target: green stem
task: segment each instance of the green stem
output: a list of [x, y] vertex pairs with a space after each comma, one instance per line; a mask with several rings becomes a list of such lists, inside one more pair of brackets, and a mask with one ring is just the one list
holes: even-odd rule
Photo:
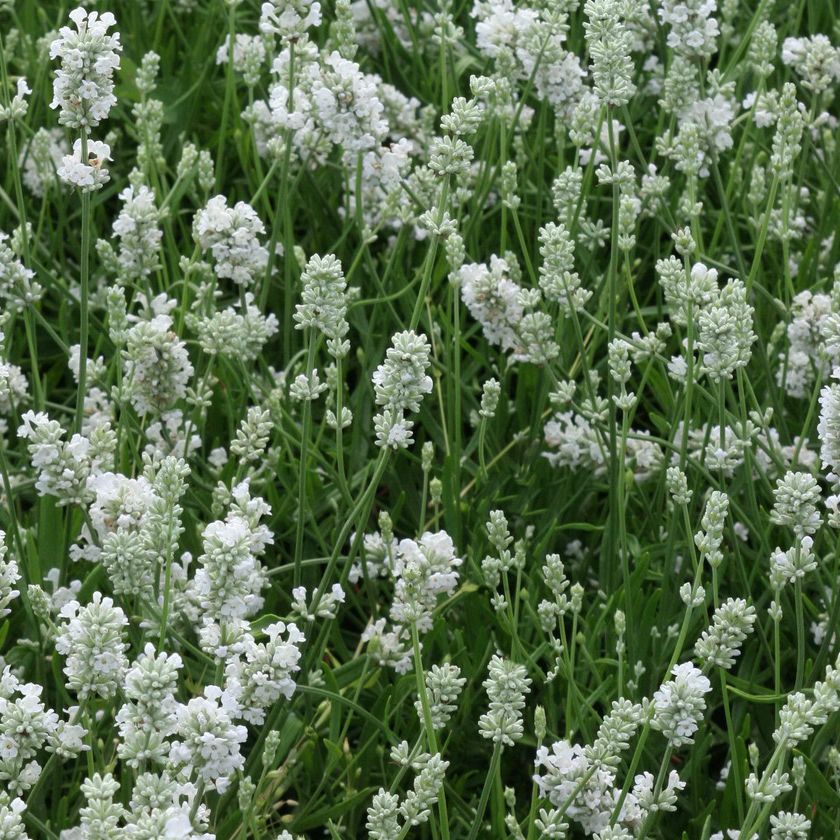
[[467, 840], [475, 840], [480, 830], [483, 818], [494, 782], [499, 764], [502, 750], [501, 742], [495, 741], [489, 769], [485, 778], [474, 820], [473, 821]]
[[[436, 233], [432, 233], [423, 266], [421, 285], [411, 318], [408, 330], [415, 330], [419, 322], [422, 311], [431, 283], [431, 279], [439, 242], [439, 237]], [[445, 175], [440, 191], [434, 219], [436, 225], [440, 225], [444, 217], [449, 191], [449, 178]]]
[[[432, 719], [422, 660], [420, 642], [416, 622], [412, 622], [411, 627], [411, 634], [416, 684], [422, 710], [423, 724], [429, 749], [432, 754], [440, 753]], [[444, 840], [449, 840], [449, 825], [444, 784], [442, 782], [438, 802], [438, 809], [441, 835]]]
[[[293, 579], [295, 587], [299, 586], [301, 581], [301, 564], [303, 557], [303, 536], [306, 517], [306, 475], [308, 464], [308, 452], [311, 422], [312, 400], [308, 398], [304, 401], [301, 434], [301, 449], [298, 476], [298, 514], [296, 526], [296, 530]], [[307, 384], [310, 380], [314, 366], [315, 354], [317, 343], [311, 334], [307, 336], [308, 346], [306, 365]]]
[[802, 585], [801, 581], [798, 577], [794, 583], [794, 592], [797, 640], [797, 655], [796, 672], [794, 688], [797, 692], [802, 687], [805, 663], [805, 633], [803, 607]]
[[[78, 387], [74, 426], [74, 432], [81, 433], [84, 408], [84, 401], [86, 390], [86, 376], [89, 320], [88, 313], [89, 281], [90, 233], [90, 195], [89, 191], [83, 191], [81, 195], [82, 230], [81, 235], [80, 282], [80, 338]], [[88, 162], [88, 150], [87, 133], [84, 127], [81, 131], [81, 157], [83, 164]]]

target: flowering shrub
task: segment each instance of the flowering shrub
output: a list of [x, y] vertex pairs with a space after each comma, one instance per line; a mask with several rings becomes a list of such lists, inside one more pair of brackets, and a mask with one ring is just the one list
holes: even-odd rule
[[840, 34], [834, 4], [725, 0], [480, 0], [468, 4], [338, 0], [114, 0], [109, 5], [0, 0], [0, 836], [0, 840], [295, 840], [299, 838], [450, 839], [835, 838], [840, 824], [840, 273], [837, 101]]

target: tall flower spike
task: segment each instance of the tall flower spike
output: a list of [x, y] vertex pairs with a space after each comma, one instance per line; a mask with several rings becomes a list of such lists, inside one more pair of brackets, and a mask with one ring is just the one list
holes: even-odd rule
[[[820, 453], [823, 468], [826, 472], [826, 479], [835, 484], [840, 483], [840, 384], [834, 382], [823, 387], [820, 393], [820, 413], [817, 431], [821, 446]], [[833, 378], [840, 379], [840, 367], [833, 372]]]
[[749, 304], [745, 285], [738, 279], [728, 282], [711, 305], [700, 310], [697, 319], [697, 346], [702, 354], [703, 367], [711, 379], [716, 382], [723, 378], [731, 378], [734, 371], [747, 366], [751, 353], [751, 346], [756, 339], [753, 329], [753, 307]]
[[587, 43], [592, 63], [592, 74], [595, 90], [603, 104], [620, 107], [627, 104], [635, 92], [635, 86], [632, 80], [633, 64], [630, 55], [632, 37], [621, 15], [622, 5], [614, 0], [587, 0], [585, 7], [587, 19], [585, 25]]
[[304, 35], [309, 28], [319, 26], [321, 22], [321, 6], [319, 2], [311, 0], [273, 0], [262, 3], [259, 27], [261, 32], [271, 35], [276, 35], [285, 41], [293, 41]]
[[61, 60], [54, 81], [54, 95], [50, 107], [60, 109], [59, 123], [75, 129], [88, 129], [96, 126], [107, 117], [116, 100], [113, 91], [113, 75], [120, 65], [119, 53], [122, 49], [119, 33], [108, 34], [108, 30], [116, 24], [115, 15], [77, 8], [69, 15], [77, 30], [64, 25], [50, 47], [50, 58]]
[[808, 473], [789, 471], [778, 480], [774, 492], [774, 503], [770, 518], [774, 523], [791, 528], [797, 537], [814, 534], [821, 527], [822, 519], [817, 506], [821, 499], [820, 488], [815, 478]]
[[328, 350], [334, 357], [344, 357], [349, 350], [349, 343], [344, 338], [349, 328], [346, 319], [347, 304], [346, 295], [346, 282], [340, 261], [333, 255], [320, 256], [315, 254], [307, 263], [301, 275], [303, 286], [301, 298], [302, 302], [297, 305], [294, 317], [298, 329], [309, 328], [316, 328], [326, 336]]
[[7, 551], [4, 532], [0, 529], [0, 619], [11, 613], [7, 606], [20, 595], [19, 590], [12, 588], [20, 578], [18, 567], [14, 559], [6, 557]]
[[374, 385], [376, 402], [383, 410], [373, 418], [377, 435], [377, 445], [404, 449], [411, 443], [413, 422], [405, 418], [405, 411], [418, 412], [423, 397], [432, 391], [432, 381], [426, 372], [429, 364], [430, 350], [426, 336], [412, 331], [404, 331], [393, 336], [391, 348], [387, 350], [385, 360], [374, 372], [372, 379]]
[[185, 345], [173, 330], [173, 319], [169, 313], [176, 303], [161, 294], [151, 302], [152, 317], [148, 320], [141, 320], [129, 329], [125, 336], [126, 345], [124, 351], [124, 379], [128, 396], [135, 410], [141, 415], [148, 414], [156, 415], [173, 407], [177, 401], [185, 396], [187, 386], [193, 373], [193, 369]]
[[155, 204], [154, 192], [144, 185], [136, 189], [129, 186], [120, 193], [119, 198], [123, 202], [123, 206], [113, 225], [113, 233], [120, 241], [117, 257], [120, 281], [125, 284], [131, 284], [142, 280], [152, 274], [158, 267], [158, 249], [163, 235], [159, 226], [160, 214]]
[[171, 745], [169, 759], [173, 764], [185, 766], [203, 781], [212, 784], [219, 793], [224, 793], [229, 786], [233, 774], [244, 767], [244, 758], [239, 749], [247, 737], [247, 729], [241, 725], [234, 725], [222, 691], [216, 686], [207, 686], [202, 697], [196, 697], [176, 710], [176, 740]]
[[729, 598], [715, 612], [711, 626], [703, 632], [695, 647], [695, 652], [702, 663], [727, 669], [731, 668], [740, 652], [740, 646], [751, 632], [756, 618], [755, 609], [744, 600]]
[[494, 655], [488, 665], [488, 677], [483, 683], [489, 699], [489, 711], [481, 716], [479, 723], [479, 731], [482, 736], [495, 742], [511, 746], [523, 736], [522, 711], [531, 681], [524, 666]]
[[215, 261], [215, 273], [220, 278], [228, 278], [238, 285], [251, 286], [265, 270], [268, 260], [268, 252], [258, 239], [266, 231], [254, 208], [245, 202], [240, 201], [230, 208], [224, 195], [217, 195], [210, 199], [204, 208], [197, 212], [193, 224], [193, 237], [203, 251], [210, 250]]
[[112, 599], [95, 592], [90, 604], [84, 607], [74, 600], [66, 604], [59, 613], [62, 622], [56, 642], [56, 650], [67, 657], [64, 672], [68, 678], [68, 685], [82, 699], [95, 695], [105, 698], [113, 697], [122, 686], [123, 675], [128, 664], [125, 654], [127, 646], [123, 639], [123, 628], [129, 623], [122, 609], [115, 607]]
[[651, 720], [651, 727], [662, 732], [672, 747], [693, 743], [693, 736], [699, 726], [705, 706], [704, 695], [712, 690], [710, 682], [691, 662], [677, 664], [672, 670], [674, 678], [664, 683], [655, 693], [653, 699], [653, 716]]

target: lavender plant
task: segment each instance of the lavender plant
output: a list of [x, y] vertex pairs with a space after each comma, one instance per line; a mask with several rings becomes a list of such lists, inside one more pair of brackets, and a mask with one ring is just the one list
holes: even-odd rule
[[840, 26], [833, 3], [729, 0], [438, 0], [428, 4], [379, 0], [113, 0], [109, 3], [0, 2], [0, 840], [296, 840], [319, 837], [388, 840], [739, 838], [803, 839], [840, 836], [840, 272], [837, 89], [840, 84]]

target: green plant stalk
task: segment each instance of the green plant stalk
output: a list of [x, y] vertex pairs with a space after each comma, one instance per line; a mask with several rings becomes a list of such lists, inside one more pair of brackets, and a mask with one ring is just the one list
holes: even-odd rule
[[[320, 584], [314, 595], [311, 608], [312, 612], [317, 612], [317, 608], [326, 589], [333, 577], [341, 550], [355, 525], [357, 534], [346, 562], [350, 563], [353, 555], [363, 537], [362, 530], [371, 510], [376, 490], [387, 466], [389, 453], [388, 448], [382, 448], [378, 457], [371, 480], [344, 523], [335, 542], [335, 546], [330, 556]], [[328, 630], [328, 624], [323, 625]]]
[[[653, 800], [657, 801], [661, 792], [672, 753], [673, 749], [670, 745], [666, 749], [661, 761], [654, 785], [653, 796]], [[644, 840], [649, 830], [655, 822], [658, 812], [654, 811], [648, 815], [641, 827], [637, 840]]]
[[[608, 593], [612, 590], [613, 580], [612, 570], [619, 536], [618, 493], [619, 472], [620, 466], [618, 459], [618, 439], [616, 417], [616, 406], [614, 401], [615, 387], [612, 377], [607, 379], [607, 398], [609, 402], [609, 443], [610, 457], [609, 480], [609, 529], [607, 533], [606, 553], [602, 558], [601, 581]], [[618, 225], [619, 193], [618, 184], [613, 178], [612, 191], [612, 221], [609, 265], [607, 269], [607, 339], [610, 343], [615, 338], [618, 316], [616, 302], [618, 295], [618, 274], [616, 269], [618, 258]], [[612, 111], [607, 108], [607, 127], [609, 138], [610, 163], [614, 173], [617, 165], [617, 153], [612, 121]]]
[[[634, 599], [630, 597], [630, 579], [629, 552], [626, 533], [625, 490], [626, 484], [625, 479], [628, 426], [627, 412], [622, 410], [621, 434], [619, 442], [619, 461], [618, 478], [616, 490], [618, 514], [619, 537], [621, 557], [621, 567], [623, 580], [625, 609], [627, 614], [627, 628], [635, 628], [636, 623]], [[629, 631], [626, 636], [626, 643], [630, 649], [631, 635]]]
[[[89, 192], [84, 190], [81, 194], [81, 223], [80, 294], [80, 321], [78, 386], [74, 426], [75, 433], [81, 433], [84, 410], [84, 402], [86, 391], [86, 377], [89, 321], [88, 307], [90, 291], [89, 287], [90, 281], [89, 274], [91, 213]], [[81, 158], [83, 162], [88, 162], [88, 148], [87, 133], [84, 127], [81, 131]]]
[[[27, 225], [27, 218], [21, 178], [21, 168], [18, 164], [19, 158], [17, 142], [15, 120], [9, 120], [7, 131], [10, 169], [12, 173], [23, 248], [23, 259], [25, 267], [32, 270], [32, 258]], [[42, 410], [44, 405], [44, 397], [39, 364], [37, 344], [32, 319], [33, 304], [27, 301], [23, 313], [27, 344], [30, 357], [31, 377], [33, 385], [33, 401], [36, 412]], [[5, 46], [0, 36], [0, 81], [2, 85], [4, 105], [8, 108], [10, 104], [8, 93], [9, 80], [5, 58]]]
[[[416, 622], [411, 623], [411, 636], [417, 692], [421, 703], [424, 727], [428, 746], [431, 753], [435, 754], [439, 753], [438, 745], [431, 714], [422, 661], [420, 642]], [[445, 780], [441, 785], [440, 794], [438, 800], [439, 826], [443, 840], [449, 840], [449, 824], [445, 792]]]
[[342, 373], [342, 357], [335, 357], [336, 373], [336, 385], [335, 408], [336, 424], [335, 435], [336, 459], [340, 489], [345, 498], [350, 499], [350, 494], [345, 471], [345, 464], [342, 417], [343, 411], [343, 393], [344, 385]]
[[[454, 434], [454, 439], [452, 455], [453, 467], [454, 498], [457, 498], [461, 488], [461, 467], [463, 443], [461, 357], [461, 328], [460, 291], [459, 287], [452, 285], [454, 344], [452, 356], [453, 360], [454, 394], [454, 415], [451, 427]], [[458, 520], [458, 532], [460, 537], [461, 527], [460, 505], [456, 505]]]
[[[652, 710], [647, 716], [643, 726], [627, 772], [623, 786], [611, 816], [610, 825], [614, 825], [620, 814], [635, 775], [636, 770], [641, 759], [646, 741], [649, 735], [652, 717]], [[677, 641], [670, 661], [666, 669], [666, 679], [670, 675], [680, 656], [686, 640], [693, 607], [687, 604]], [[703, 566], [697, 561], [693, 541], [691, 537], [691, 529], [687, 506], [683, 505], [684, 520], [693, 564], [695, 569], [695, 575], [692, 587], [692, 593], [696, 592], [702, 578]]]
[[[803, 682], [805, 662], [805, 632], [803, 606], [803, 597], [801, 579], [797, 578], [794, 583], [795, 618], [796, 622], [797, 644], [797, 652], [796, 671], [794, 688], [795, 692], [801, 689]], [[798, 558], [800, 549], [797, 545], [796, 553]]]
[[[412, 331], [416, 329], [431, 285], [431, 278], [439, 243], [439, 237], [437, 233], [432, 233], [430, 241], [423, 264], [421, 284], [409, 324], [408, 329]], [[446, 208], [449, 192], [449, 176], [444, 176], [440, 191], [434, 218], [435, 224], [439, 225], [442, 223]]]
[[480, 830], [484, 814], [486, 810], [489, 798], [498, 770], [502, 750], [502, 746], [501, 742], [495, 741], [490, 764], [480, 796], [474, 819], [466, 840], [475, 840]]
[[737, 756], [735, 737], [735, 732], [732, 717], [725, 669], [718, 668], [727, 732], [736, 799], [736, 804], [739, 824], [743, 822], [744, 816], [744, 791], [740, 763]]
[[221, 187], [224, 165], [225, 140], [227, 139], [227, 132], [228, 116], [235, 93], [234, 65], [235, 29], [235, 19], [238, 3], [228, 3], [228, 54], [225, 71], [225, 89], [216, 155], [216, 188], [217, 192]]
[[[296, 526], [293, 581], [296, 588], [301, 582], [301, 564], [303, 557], [303, 537], [306, 519], [306, 483], [308, 463], [308, 451], [311, 428], [312, 399], [304, 400], [301, 430], [301, 447], [298, 476], [298, 514]], [[313, 337], [309, 327], [307, 338], [308, 344], [305, 375], [309, 384], [313, 372], [317, 342]]]

